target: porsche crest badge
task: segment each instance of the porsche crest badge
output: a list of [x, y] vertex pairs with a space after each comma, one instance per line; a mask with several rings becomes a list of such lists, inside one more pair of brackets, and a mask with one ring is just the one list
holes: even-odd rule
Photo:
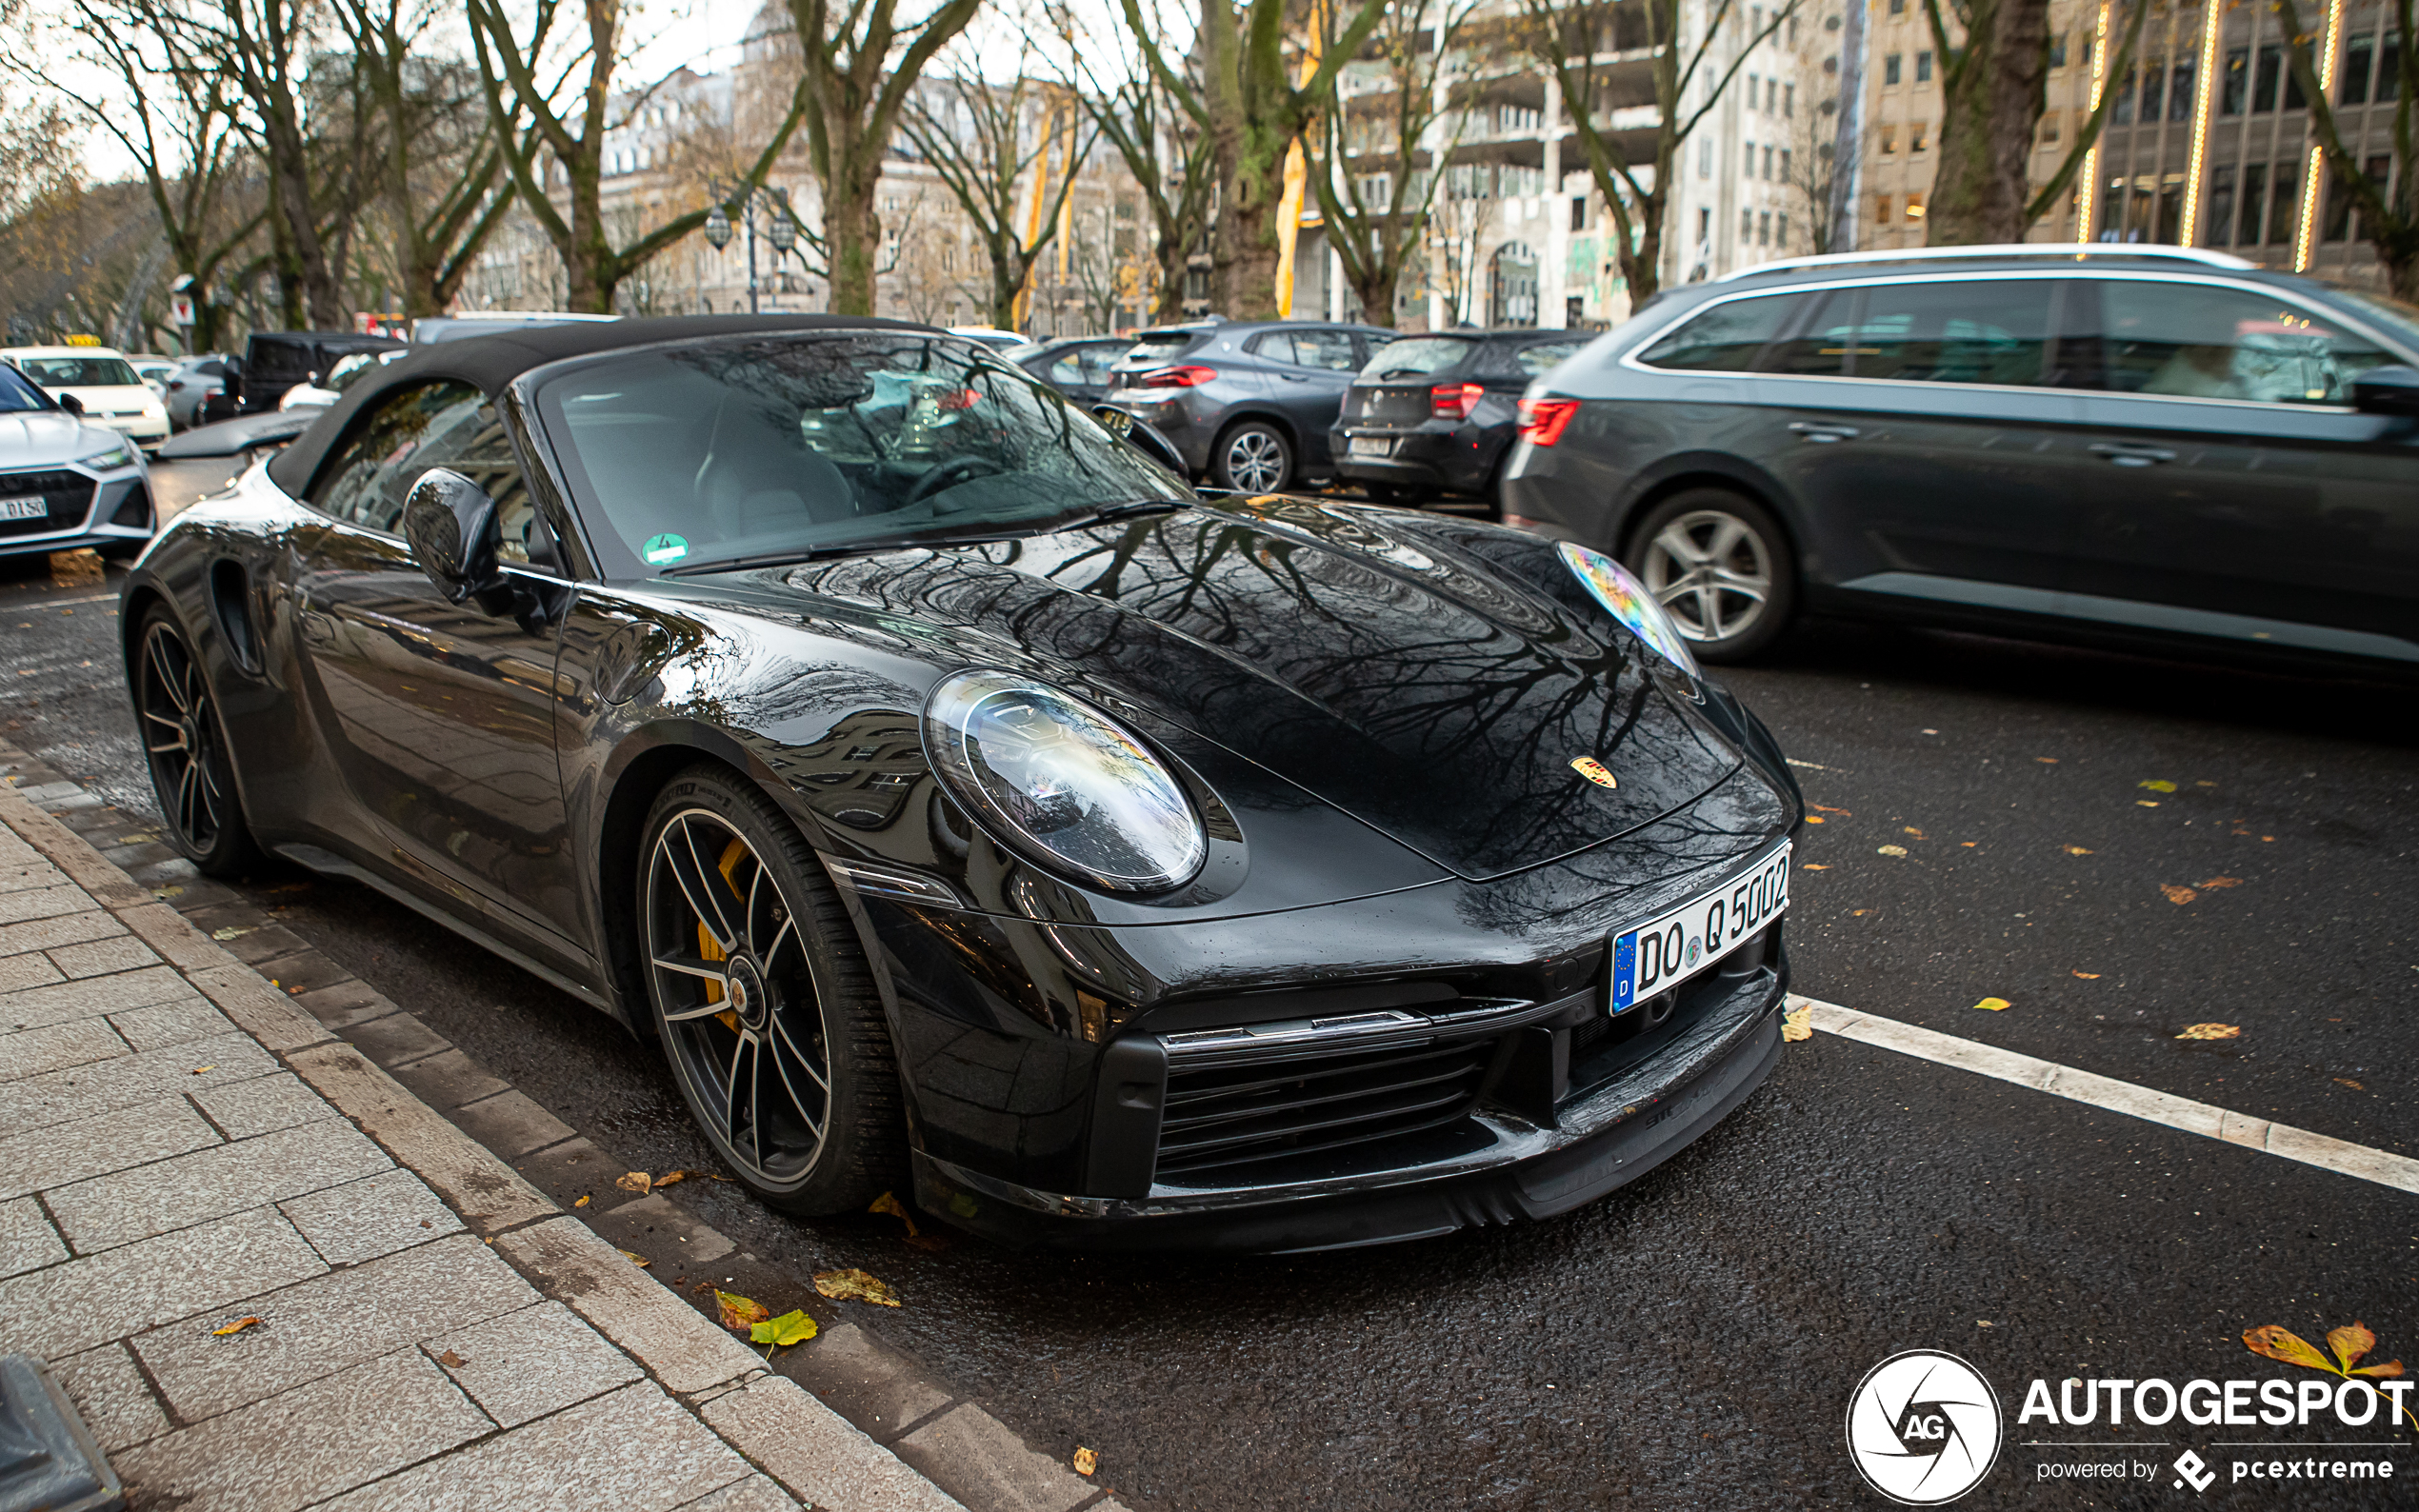
[[1617, 788], [1618, 784], [1614, 774], [1600, 762], [1590, 757], [1580, 757], [1572, 760], [1569, 765], [1591, 783], [1609, 789]]

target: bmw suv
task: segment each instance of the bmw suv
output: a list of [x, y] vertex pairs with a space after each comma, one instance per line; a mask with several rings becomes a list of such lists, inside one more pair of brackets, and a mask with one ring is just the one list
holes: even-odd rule
[[1212, 320], [1150, 329], [1139, 334], [1133, 350], [1116, 364], [1118, 387], [1108, 399], [1158, 429], [1179, 449], [1189, 467], [1219, 487], [1251, 492], [1279, 492], [1307, 477], [1330, 475], [1333, 467], [1329, 439], [1353, 378], [1374, 351], [1396, 335], [1389, 329], [1319, 322], [1226, 322]]
[[1701, 659], [1737, 660], [1769, 646], [1798, 609], [2128, 646], [2347, 657], [2419, 670], [2419, 309], [2199, 249], [2096, 243], [1894, 251], [1789, 260], [1672, 292], [1530, 387], [1502, 494], [1509, 522], [1612, 551], [1668, 608]]

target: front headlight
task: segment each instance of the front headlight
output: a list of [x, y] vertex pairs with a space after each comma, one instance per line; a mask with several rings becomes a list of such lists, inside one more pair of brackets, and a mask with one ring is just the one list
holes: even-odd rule
[[1587, 590], [1618, 621], [1673, 665], [1694, 678], [1703, 676], [1681, 632], [1662, 606], [1630, 572], [1609, 555], [1566, 541], [1557, 549], [1564, 563]]
[[1047, 684], [996, 671], [970, 671], [950, 677], [934, 689], [924, 715], [928, 748], [943, 783], [968, 811], [995, 820], [1005, 841], [1035, 863], [1090, 885], [1116, 891], [1156, 893], [1182, 885], [1199, 871], [1209, 849], [1202, 826], [1183, 789], [1141, 739], [1101, 712]]
[[131, 449], [121, 441], [106, 449], [78, 459], [80, 465], [100, 471], [111, 470], [130, 465], [133, 459]]

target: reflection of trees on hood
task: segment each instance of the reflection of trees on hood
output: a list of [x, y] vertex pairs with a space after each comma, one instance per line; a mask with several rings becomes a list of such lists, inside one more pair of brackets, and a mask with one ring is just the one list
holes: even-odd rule
[[[1297, 505], [1205, 509], [953, 552], [858, 558], [795, 573], [797, 585], [1016, 646], [1052, 675], [1131, 699], [1279, 772], [1471, 875], [1488, 875], [1564, 852], [1652, 818], [1701, 792], [1733, 759], [1708, 748], [1654, 686], [1628, 636], [1594, 631], [1573, 607], [1433, 536], [1415, 544], [1383, 525]], [[1582, 754], [1603, 758], [1620, 776], [1618, 790], [1594, 788], [1568, 766]]]

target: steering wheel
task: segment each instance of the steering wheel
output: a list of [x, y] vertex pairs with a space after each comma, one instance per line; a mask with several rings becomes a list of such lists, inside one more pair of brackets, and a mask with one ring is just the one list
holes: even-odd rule
[[976, 476], [998, 474], [1007, 470], [998, 463], [978, 455], [966, 455], [951, 460], [929, 470], [914, 485], [901, 507], [911, 507], [945, 488]]

